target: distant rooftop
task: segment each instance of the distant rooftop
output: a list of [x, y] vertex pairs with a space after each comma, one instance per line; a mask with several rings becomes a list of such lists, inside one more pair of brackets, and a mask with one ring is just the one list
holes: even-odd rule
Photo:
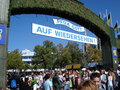
[[22, 50], [21, 54], [22, 52], [22, 56], [34, 56], [34, 52], [31, 51], [27, 49], [23, 49], [25, 50]]

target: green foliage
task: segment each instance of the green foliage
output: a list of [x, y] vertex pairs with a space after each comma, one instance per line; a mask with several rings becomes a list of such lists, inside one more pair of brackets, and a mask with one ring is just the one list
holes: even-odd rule
[[72, 57], [71, 56], [70, 52], [68, 50], [70, 49], [66, 48], [62, 48], [61, 52], [58, 52], [57, 58], [54, 64], [54, 67], [60, 68], [64, 68], [67, 64], [71, 64]]
[[100, 62], [104, 59], [102, 59], [102, 54], [100, 50], [95, 48], [96, 47], [88, 46], [87, 50], [86, 54], [87, 52], [87, 57], [86, 55], [87, 59], [88, 62], [94, 62], [92, 61], [96, 62]]
[[62, 68], [69, 64], [82, 64], [83, 55], [82, 54], [81, 50], [79, 48], [79, 44], [78, 44], [75, 42], [68, 42], [68, 43], [65, 47], [65, 49], [61, 43], [57, 46], [58, 51], [57, 56], [56, 62], [54, 63], [54, 67], [58, 67]]
[[57, 51], [56, 47], [53, 42], [51, 42], [47, 40], [43, 42], [43, 46], [37, 45], [36, 45], [34, 49], [35, 55], [34, 59], [33, 60], [34, 64], [37, 65], [42, 64], [44, 68], [50, 68], [54, 65], [52, 63], [54, 62], [56, 53]]
[[79, 48], [79, 44], [78, 44], [75, 42], [68, 42], [68, 43], [64, 48], [63, 45], [61, 43], [57, 45], [57, 48], [54, 44], [54, 43], [47, 40], [43, 42], [43, 46], [37, 45], [36, 45], [34, 49], [35, 55], [33, 61], [34, 65], [40, 65], [40, 67], [49, 68], [63, 68], [68, 64], [82, 64], [82, 62], [83, 56], [81, 50]]
[[[83, 57], [83, 53], [79, 48], [79, 44], [78, 44], [75, 42], [68, 42], [66, 46], [64, 48], [63, 45], [61, 43], [57, 45], [57, 48], [53, 42], [47, 40], [43, 42], [43, 46], [39, 45], [36, 45], [34, 48], [35, 55], [34, 56], [33, 61], [33, 65], [31, 66], [27, 64], [23, 64], [21, 56], [21, 52], [20, 54], [18, 49], [17, 49], [13, 51], [8, 53], [8, 57], [7, 66], [8, 69], [31, 69], [29, 68], [33, 69], [46, 68], [50, 69], [53, 68], [64, 68], [66, 65], [71, 64], [81, 64], [82, 66], [84, 58]], [[94, 60], [95, 62], [99, 62], [102, 61], [102, 56], [101, 51], [92, 46], [88, 46], [87, 48], [86, 57], [85, 55], [87, 62], [92, 62]]]
[[117, 46], [120, 50], [120, 39], [118, 39], [116, 40]]
[[83, 55], [81, 50], [79, 48], [79, 44], [78, 44], [75, 42], [68, 42], [68, 44], [66, 46], [67, 49], [68, 47], [70, 54], [71, 52], [72, 60], [71, 62], [74, 64], [82, 64]]
[[59, 52], [61, 52], [63, 47], [63, 46], [60, 42], [57, 46], [58, 53]]
[[22, 70], [23, 69], [31, 69], [32, 67], [28, 64], [23, 64]]
[[20, 54], [18, 49], [15, 50], [11, 52], [8, 52], [7, 63], [7, 68], [10, 69], [21, 69], [23, 67], [23, 63], [22, 59], [21, 54]]

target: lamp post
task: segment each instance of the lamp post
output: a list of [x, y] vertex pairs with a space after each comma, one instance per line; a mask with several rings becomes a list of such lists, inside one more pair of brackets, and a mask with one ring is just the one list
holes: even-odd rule
[[[86, 65], [87, 64], [86, 57], [86, 43], [83, 43], [83, 58], [84, 56], [83, 64]], [[86, 29], [84, 32], [85, 37], [87, 34]]]

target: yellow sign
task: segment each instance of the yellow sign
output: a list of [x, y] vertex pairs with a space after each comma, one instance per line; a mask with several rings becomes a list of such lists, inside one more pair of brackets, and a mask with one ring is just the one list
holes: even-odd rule
[[66, 65], [66, 69], [72, 69], [72, 65]]
[[117, 50], [113, 50], [113, 54], [116, 55], [117, 55]]
[[73, 69], [79, 69], [81, 65], [79, 64], [75, 64], [77, 65], [73, 65]]

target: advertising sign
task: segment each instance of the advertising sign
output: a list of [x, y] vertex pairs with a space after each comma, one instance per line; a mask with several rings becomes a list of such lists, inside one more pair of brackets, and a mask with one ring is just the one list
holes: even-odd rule
[[72, 69], [72, 65], [66, 65], [66, 69]]
[[75, 64], [77, 65], [73, 65], [73, 69], [80, 69], [81, 65], [79, 64]]
[[61, 30], [56, 29], [49, 27], [47, 27], [42, 25], [34, 24], [33, 22], [32, 27], [32, 33], [42, 35], [48, 36], [56, 38], [64, 39], [74, 41], [85, 43], [96, 45], [97, 45], [97, 39], [92, 37], [87, 36], [74, 33]]
[[6, 27], [2, 25], [0, 25], [0, 44], [6, 44]]
[[114, 58], [118, 57], [117, 52], [117, 48], [112, 48], [112, 54], [113, 58]]
[[55, 24], [59, 24], [64, 25], [76, 31], [81, 32], [85, 32], [85, 28], [84, 27], [80, 27], [75, 25], [68, 21], [61, 19], [53, 19], [54, 23]]

